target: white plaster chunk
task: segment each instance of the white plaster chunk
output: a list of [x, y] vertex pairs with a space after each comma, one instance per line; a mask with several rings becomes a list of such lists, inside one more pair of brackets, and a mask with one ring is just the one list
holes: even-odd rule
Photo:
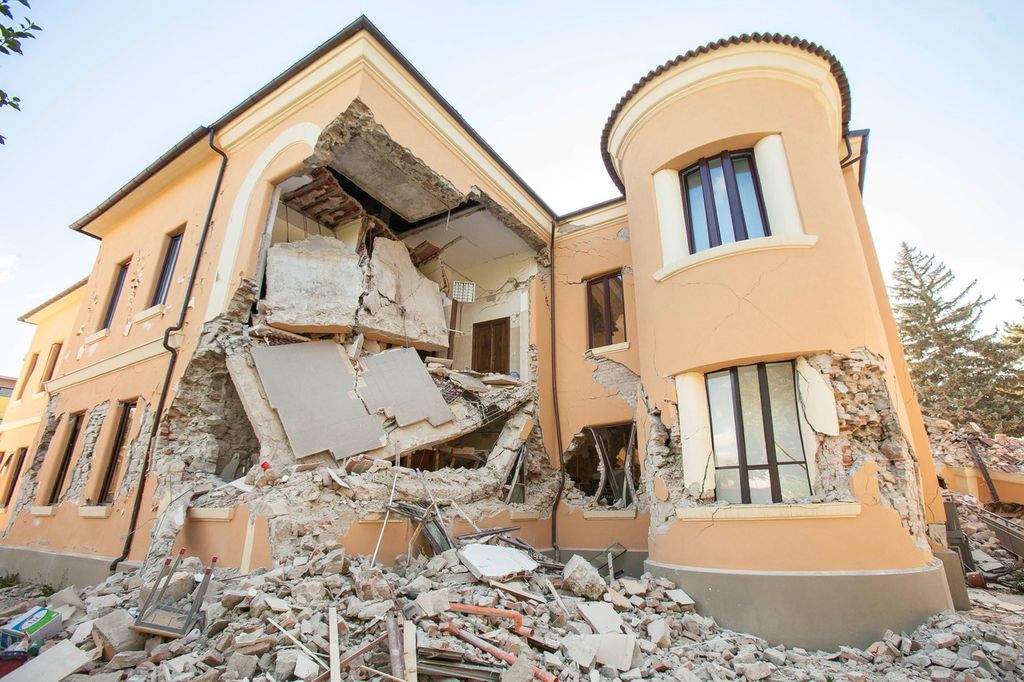
[[683, 482], [686, 487], [707, 492], [715, 489], [715, 469], [713, 461], [713, 450], [710, 415], [704, 375], [696, 372], [689, 372], [675, 376], [683, 472]]
[[267, 259], [267, 293], [265, 303], [267, 313], [267, 324], [291, 331], [346, 333], [355, 326], [360, 299], [364, 291], [364, 273], [357, 254], [346, 243], [330, 237], [313, 236], [298, 242], [275, 244], [269, 249]]
[[839, 435], [839, 423], [834, 394], [831, 388], [820, 373], [811, 366], [804, 357], [798, 357], [796, 361], [796, 369], [800, 402], [803, 410], [804, 416], [810, 426], [818, 433], [834, 436]]
[[445, 299], [437, 284], [420, 274], [413, 265], [405, 243], [384, 238], [374, 240], [369, 269], [369, 287], [358, 315], [358, 327], [367, 337], [392, 343], [407, 344], [423, 350], [439, 350], [448, 348], [448, 324], [444, 312]]
[[577, 605], [578, 611], [585, 621], [599, 634], [621, 633], [623, 623], [622, 619], [611, 604], [603, 602], [585, 602]]
[[458, 550], [458, 556], [464, 565], [479, 579], [488, 579], [500, 581], [509, 579], [530, 573], [537, 569], [538, 564], [522, 551], [509, 547], [473, 543], [465, 546]]

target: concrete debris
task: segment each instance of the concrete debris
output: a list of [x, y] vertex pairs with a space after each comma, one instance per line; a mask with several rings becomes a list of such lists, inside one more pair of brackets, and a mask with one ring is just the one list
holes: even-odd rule
[[[456, 678], [463, 665], [491, 671], [492, 679], [523, 679], [528, 668], [536, 679], [581, 681], [590, 679], [720, 681], [777, 679], [804, 682], [933, 679], [961, 681], [1020, 679], [1024, 672], [1024, 614], [1013, 615], [990, 598], [969, 615], [949, 612], [935, 616], [912, 633], [881, 632], [878, 641], [863, 650], [844, 646], [833, 653], [772, 646], [761, 638], [720, 628], [713, 619], [682, 609], [673, 583], [647, 575], [619, 580], [624, 591], [635, 592], [636, 603], [625, 609], [575, 598], [554, 573], [540, 565], [521, 579], [522, 590], [545, 596], [549, 581], [560, 598], [537, 603], [473, 578], [460, 563], [443, 556], [406, 558], [390, 568], [370, 567], [367, 557], [349, 556], [338, 571], [338, 546], [319, 542], [278, 561], [275, 568], [238, 576], [234, 569], [218, 569], [204, 601], [204, 625], [178, 639], [147, 638], [128, 629], [143, 583], [136, 575], [116, 572], [95, 588], [61, 590], [58, 601], [83, 604], [56, 638], [46, 641], [42, 656], [71, 647], [84, 657], [76, 667], [92, 678], [133, 682], [201, 680], [311, 680], [327, 673], [331, 647], [327, 613], [332, 605], [340, 614], [338, 644], [343, 679], [370, 679], [363, 667], [390, 672], [385, 620], [390, 616], [408, 619], [420, 665], [434, 663]], [[0, 590], [0, 612], [25, 601], [26, 591], [17, 587]], [[70, 638], [92, 620], [94, 639]], [[191, 573], [201, 568], [197, 559], [187, 558], [180, 569]], [[606, 626], [604, 618], [617, 620], [619, 630]]]
[[365, 291], [365, 274], [360, 264], [360, 258], [349, 244], [330, 237], [312, 236], [297, 242], [276, 244], [267, 251], [267, 289], [263, 307], [267, 313], [266, 324], [293, 332], [345, 333], [355, 328], [360, 301]]
[[399, 241], [377, 238], [373, 244], [373, 251], [368, 268], [368, 292], [362, 299], [362, 306], [359, 312], [359, 328], [368, 338], [390, 343], [408, 345], [425, 350], [447, 349], [448, 343], [448, 322], [444, 314], [445, 298], [436, 283], [422, 275], [413, 265], [406, 245]]
[[464, 546], [457, 551], [458, 557], [474, 576], [480, 579], [502, 581], [525, 575], [537, 569], [538, 564], [523, 552], [512, 547], [475, 543]]
[[578, 596], [593, 599], [600, 599], [607, 590], [607, 585], [596, 568], [579, 555], [574, 555], [565, 565], [562, 575], [563, 586]]
[[941, 476], [941, 465], [945, 465], [963, 468], [978, 468], [969, 444], [974, 445], [976, 451], [989, 470], [1011, 473], [1024, 473], [1024, 438], [1017, 438], [1001, 434], [990, 436], [974, 425], [966, 428], [958, 428], [946, 420], [925, 417], [925, 423], [933, 456], [939, 466], [939, 472]]

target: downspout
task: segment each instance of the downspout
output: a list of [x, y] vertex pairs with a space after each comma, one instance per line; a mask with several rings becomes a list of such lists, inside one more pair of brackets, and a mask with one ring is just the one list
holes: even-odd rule
[[552, 217], [551, 230], [549, 262], [550, 273], [549, 277], [550, 287], [550, 326], [551, 348], [552, 396], [554, 415], [554, 423], [559, 475], [559, 480], [551, 512], [551, 539], [556, 561], [560, 559], [560, 549], [557, 542], [557, 512], [565, 484], [564, 458], [559, 408], [558, 406], [556, 332], [556, 291], [555, 268], [555, 237], [557, 220]]
[[183, 329], [200, 264], [228, 159], [224, 151], [214, 144], [215, 129], [210, 128], [208, 138], [208, 146], [221, 157], [221, 161], [190, 274], [183, 299], [177, 323], [163, 331], [163, 346], [170, 354], [167, 368], [154, 416], [154, 422], [149, 438], [143, 466], [138, 480], [129, 527], [121, 555], [110, 564], [110, 573], [116, 571], [118, 564], [126, 559], [130, 552], [141, 508], [145, 482], [149, 472], [153, 450], [161, 423], [161, 417], [169, 393], [171, 380], [178, 357], [178, 350], [171, 345], [169, 337]]

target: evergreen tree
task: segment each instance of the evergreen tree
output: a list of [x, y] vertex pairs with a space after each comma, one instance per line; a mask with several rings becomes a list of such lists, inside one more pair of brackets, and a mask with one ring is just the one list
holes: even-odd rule
[[979, 329], [979, 321], [986, 305], [992, 300], [975, 293], [976, 281], [959, 290], [955, 284], [955, 276], [949, 268], [934, 258], [902, 242], [893, 273], [893, 304], [912, 378], [922, 409], [926, 414], [950, 420], [959, 425], [976, 422], [988, 431], [1016, 435], [1024, 433], [1024, 396], [1020, 393], [1022, 378], [1013, 348], [997, 339], [994, 332], [986, 334]]
[[[1018, 365], [1024, 364], [1024, 319], [1021, 322], [1007, 323], [1004, 328], [1003, 336], [1001, 340], [1003, 344], [1010, 348], [1016, 354]], [[1024, 306], [1024, 298], [1017, 299], [1017, 303]]]

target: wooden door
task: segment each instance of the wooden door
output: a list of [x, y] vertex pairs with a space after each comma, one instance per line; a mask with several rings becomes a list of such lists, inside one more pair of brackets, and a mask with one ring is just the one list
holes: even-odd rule
[[509, 373], [510, 357], [510, 317], [496, 319], [473, 324], [473, 346], [472, 369], [481, 372], [495, 372], [505, 374]]

